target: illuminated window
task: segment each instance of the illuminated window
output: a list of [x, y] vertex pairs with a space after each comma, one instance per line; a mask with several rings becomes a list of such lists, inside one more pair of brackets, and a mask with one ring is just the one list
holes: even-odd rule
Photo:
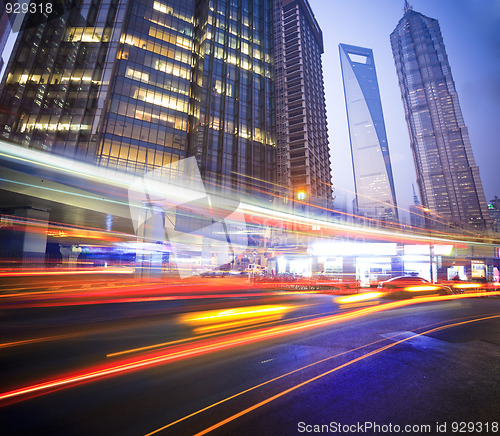
[[153, 9], [160, 12], [167, 14], [172, 14], [173, 12], [173, 8], [171, 7], [156, 1], [153, 4]]
[[99, 42], [103, 39], [104, 28], [100, 27], [96, 28], [92, 27], [74, 27], [72, 28], [68, 28], [65, 35], [65, 41], [74, 42], [88, 42], [95, 43]]
[[126, 73], [126, 77], [127, 77], [147, 83], [149, 82], [149, 74], [138, 71], [131, 68], [128, 68]]

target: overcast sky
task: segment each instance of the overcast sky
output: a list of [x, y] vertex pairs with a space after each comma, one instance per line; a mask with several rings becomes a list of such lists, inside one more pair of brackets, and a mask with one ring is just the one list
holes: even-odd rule
[[[323, 32], [324, 44], [323, 64], [332, 165], [333, 180], [339, 208], [344, 201], [349, 206], [353, 197], [351, 193], [354, 189], [347, 122], [340, 65], [338, 43], [344, 43], [373, 49], [379, 84], [399, 207], [405, 208], [412, 203], [412, 183], [416, 183], [415, 173], [402, 101], [391, 49], [389, 36], [403, 15], [404, 0], [308, 0]], [[468, 128], [476, 163], [479, 167], [487, 202], [500, 193], [500, 136], [498, 127], [500, 123], [500, 0], [409, 0], [414, 10], [439, 21], [440, 26], [456, 86], [465, 123]]]

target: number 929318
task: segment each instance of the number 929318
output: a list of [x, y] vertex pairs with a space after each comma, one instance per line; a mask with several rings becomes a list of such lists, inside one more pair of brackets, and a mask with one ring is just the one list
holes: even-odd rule
[[25, 2], [21, 3], [17, 2], [5, 2], [5, 11], [9, 14], [25, 14], [29, 13], [34, 14], [51, 14], [54, 9], [52, 2]]

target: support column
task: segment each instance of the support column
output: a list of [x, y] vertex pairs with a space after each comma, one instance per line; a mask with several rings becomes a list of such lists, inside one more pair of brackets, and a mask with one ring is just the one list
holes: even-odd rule
[[136, 254], [136, 258], [135, 277], [143, 280], [147, 280], [160, 279], [162, 275], [163, 258], [165, 237], [165, 219], [163, 209], [154, 206], [141, 209], [141, 223], [137, 229], [137, 238], [138, 246]]

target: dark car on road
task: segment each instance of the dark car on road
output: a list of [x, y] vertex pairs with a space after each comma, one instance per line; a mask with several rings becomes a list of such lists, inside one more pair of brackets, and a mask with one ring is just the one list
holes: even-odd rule
[[399, 276], [379, 283], [378, 288], [379, 292], [385, 292], [384, 298], [391, 298], [395, 299], [400, 298], [411, 298], [424, 295], [452, 295], [452, 290], [449, 286], [437, 284], [434, 284], [423, 278], [415, 276]]

